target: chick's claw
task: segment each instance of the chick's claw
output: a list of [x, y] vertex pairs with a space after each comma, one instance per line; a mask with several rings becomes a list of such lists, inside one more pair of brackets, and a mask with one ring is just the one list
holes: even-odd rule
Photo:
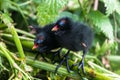
[[70, 51], [69, 49], [68, 51], [64, 56], [62, 60], [59, 65], [58, 64], [55, 70], [55, 73], [57, 73], [57, 71], [63, 63], [63, 62], [67, 61], [66, 62], [67, 71], [70, 72], [70, 68], [68, 62], [68, 55]]
[[82, 59], [79, 64], [78, 68], [78, 72], [80, 75], [80, 69], [82, 69], [82, 72], [85, 76], [84, 64], [84, 60]]

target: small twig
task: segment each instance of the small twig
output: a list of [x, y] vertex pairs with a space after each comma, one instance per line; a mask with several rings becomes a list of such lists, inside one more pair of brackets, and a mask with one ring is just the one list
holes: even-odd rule
[[98, 0], [95, 0], [94, 3], [94, 10], [96, 11], [98, 8], [98, 2], [99, 4]]
[[78, 2], [81, 8], [82, 8], [81, 2], [82, 1], [78, 0]]
[[119, 40], [116, 36], [115, 39], [119, 44], [120, 42], [120, 38]]
[[115, 38], [114, 39], [118, 42], [120, 43], [120, 39], [117, 38], [117, 25], [118, 27], [116, 19], [114, 12], [113, 14], [114, 23], [115, 29], [114, 34]]
[[23, 3], [19, 4], [19, 6], [24, 6], [29, 4], [32, 3], [32, 0], [28, 0], [30, 1], [27, 1]]

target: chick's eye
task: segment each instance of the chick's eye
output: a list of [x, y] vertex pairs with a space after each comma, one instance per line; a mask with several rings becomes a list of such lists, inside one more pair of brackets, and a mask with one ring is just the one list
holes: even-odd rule
[[63, 21], [60, 21], [59, 25], [62, 26], [64, 25], [66, 21], [65, 20], [61, 20]]

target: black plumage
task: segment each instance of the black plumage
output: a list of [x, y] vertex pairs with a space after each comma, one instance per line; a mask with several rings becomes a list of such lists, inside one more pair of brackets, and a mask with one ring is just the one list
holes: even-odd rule
[[[54, 24], [49, 24], [47, 25], [46, 25], [42, 28], [36, 27], [32, 28], [36, 31], [36, 37], [34, 41], [34, 44], [33, 49], [36, 49], [40, 52], [35, 56], [37, 57], [40, 53], [43, 57], [44, 59], [43, 53], [50, 53], [51, 51], [52, 50], [60, 47], [55, 38], [55, 36], [53, 32], [51, 32], [52, 27], [53, 29]], [[59, 55], [61, 49], [56, 52], [54, 52], [56, 53], [52, 55], [55, 55], [53, 57], [58, 54]]]
[[[57, 21], [52, 29], [52, 30], [54, 33], [56, 37], [55, 37], [60, 45], [60, 46], [65, 48], [68, 49], [68, 52], [65, 56], [67, 64], [67, 68], [69, 72], [70, 71], [69, 69], [67, 57], [70, 51], [74, 51], [76, 52], [82, 50], [83, 52], [82, 60], [80, 62], [78, 68], [79, 70], [82, 66], [82, 70], [84, 73], [84, 57], [90, 47], [91, 47], [93, 39], [93, 33], [90, 27], [89, 27], [85, 25], [80, 23], [81, 22], [77, 22], [71, 21], [73, 20], [67, 17], [63, 17], [65, 18], [62, 18]], [[57, 70], [60, 66], [59, 64], [56, 69]], [[60, 64], [64, 63], [63, 62], [62, 60]]]

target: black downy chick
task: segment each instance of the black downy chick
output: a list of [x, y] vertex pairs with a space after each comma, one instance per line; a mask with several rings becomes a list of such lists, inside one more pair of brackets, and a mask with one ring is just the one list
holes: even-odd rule
[[[91, 46], [92, 45], [93, 37], [93, 33], [90, 27], [86, 26], [87, 25], [82, 24], [79, 22], [75, 22], [70, 19], [71, 18], [65, 17], [60, 19], [54, 24], [56, 25], [52, 28], [52, 32], [53, 30], [56, 36], [57, 41], [59, 42], [60, 46], [65, 48], [69, 50], [68, 51], [65, 55], [66, 63], [68, 72], [70, 72], [69, 66], [68, 63], [68, 55], [70, 51], [74, 51], [76, 52], [82, 50], [83, 52], [82, 59], [79, 63], [78, 68], [79, 71], [81, 67], [84, 74], [85, 73], [84, 70], [84, 59], [85, 55]], [[56, 67], [56, 72], [57, 70], [60, 66], [61, 66], [64, 61], [64, 60], [59, 63], [61, 64]]]
[[[50, 53], [51, 51], [52, 50], [60, 47], [56, 40], [53, 32], [51, 32], [52, 27], [53, 29], [54, 24], [48, 24], [50, 25], [46, 25], [42, 28], [36, 27], [33, 28], [35, 31], [37, 35], [36, 36], [35, 40], [34, 41], [34, 45], [32, 49], [36, 49], [40, 52], [36, 55], [35, 59], [39, 54], [40, 53], [42, 57], [46, 60], [43, 55], [43, 53]], [[58, 57], [61, 50], [60, 48], [58, 51], [57, 50], [53, 56], [54, 59], [54, 56], [58, 55]]]

